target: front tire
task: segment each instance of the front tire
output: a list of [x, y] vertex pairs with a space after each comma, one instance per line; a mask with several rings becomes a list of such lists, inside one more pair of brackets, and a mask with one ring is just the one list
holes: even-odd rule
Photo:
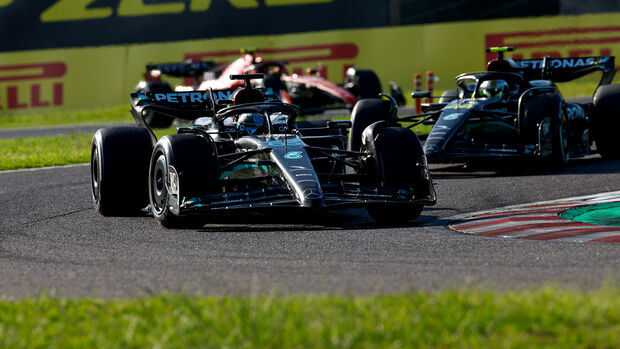
[[[200, 136], [185, 134], [163, 136], [157, 144], [153, 152], [149, 173], [149, 194], [151, 213], [164, 228], [187, 228], [203, 224], [193, 217], [185, 217], [177, 216], [173, 211], [173, 206], [181, 203], [183, 199], [212, 192], [215, 188], [219, 173], [217, 166], [217, 157], [211, 144]], [[175, 178], [171, 178], [170, 167], [174, 168], [178, 177], [174, 183]], [[170, 188], [177, 188], [177, 193], [171, 193]]]
[[368, 126], [378, 121], [384, 121], [388, 122], [388, 126], [397, 122], [394, 120], [389, 120], [391, 104], [389, 101], [377, 98], [360, 100], [354, 107], [351, 116], [351, 121], [352, 125], [350, 131], [348, 143], [348, 149], [354, 151], [359, 151], [362, 143], [362, 133]]
[[[375, 146], [375, 150], [365, 149], [363, 151], [375, 153], [371, 155], [376, 159], [377, 168], [374, 169], [374, 179], [370, 179], [378, 186], [391, 187], [413, 190], [416, 199], [430, 196], [430, 186], [429, 179], [425, 177], [425, 173], [422, 165], [425, 164], [423, 149], [416, 134], [408, 128], [394, 127], [387, 127], [381, 130]], [[423, 206], [419, 204], [385, 204], [383, 205], [375, 205], [367, 207], [367, 211], [375, 221], [382, 223], [405, 223], [418, 217], [422, 211]]]
[[560, 110], [560, 115], [552, 119], [551, 125], [553, 129], [551, 162], [552, 166], [558, 169], [562, 169], [567, 164], [569, 159], [567, 119], [563, 110]]

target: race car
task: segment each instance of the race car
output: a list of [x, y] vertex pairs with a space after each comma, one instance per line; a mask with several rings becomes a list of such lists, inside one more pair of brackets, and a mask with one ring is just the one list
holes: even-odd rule
[[[282, 208], [293, 208], [321, 210], [363, 206], [377, 222], [405, 222], [417, 217], [425, 205], [435, 205], [436, 196], [421, 145], [415, 133], [409, 129], [388, 124], [397, 107], [393, 100], [371, 99], [355, 106], [351, 121], [328, 121], [322, 126], [315, 123], [301, 128], [296, 121], [300, 108], [276, 99], [270, 100], [258, 89], [252, 87], [249, 80], [263, 78], [262, 74], [231, 75], [232, 80], [244, 80], [244, 86], [235, 90], [215, 90], [132, 94], [132, 114], [139, 127], [117, 127], [101, 129], [94, 134], [91, 152], [91, 178], [93, 199], [96, 210], [104, 216], [133, 215], [145, 207], [166, 228], [182, 227], [195, 222], [192, 217], [217, 212]], [[177, 133], [157, 139], [143, 118], [150, 111], [192, 121], [191, 126], [177, 128]], [[345, 135], [351, 127], [357, 143], [352, 144]], [[377, 120], [366, 126], [372, 118]]]
[[[456, 77], [457, 89], [446, 91], [436, 103], [423, 105], [423, 113], [407, 118], [418, 123], [434, 125], [424, 144], [424, 151], [429, 163], [463, 162], [504, 158], [537, 158], [554, 167], [562, 167], [571, 158], [591, 154], [593, 142], [599, 154], [605, 158], [620, 158], [620, 139], [616, 133], [620, 126], [620, 85], [610, 84], [615, 74], [614, 57], [549, 58], [524, 60], [504, 59], [503, 52], [514, 51], [514, 47], [498, 48], [489, 48], [487, 52], [498, 52], [498, 58], [488, 63], [488, 71], [462, 74]], [[601, 80], [592, 98], [564, 99], [555, 83], [569, 81], [594, 72], [601, 72]], [[414, 93], [414, 98], [430, 97], [428, 93]]]
[[[184, 76], [193, 78], [191, 84], [178, 86], [174, 89], [180, 91], [215, 89], [220, 90], [227, 90], [241, 87], [243, 83], [237, 80], [231, 80], [228, 76], [247, 73], [261, 73], [266, 76], [256, 87], [264, 87], [272, 90], [282, 101], [299, 106], [301, 115], [318, 114], [327, 109], [340, 108], [352, 108], [360, 99], [376, 97], [382, 90], [380, 80], [372, 70], [364, 70], [352, 67], [347, 70], [344, 83], [340, 84], [333, 83], [321, 76], [316, 69], [308, 69], [308, 74], [304, 75], [289, 73], [286, 61], [265, 60], [258, 54], [256, 49], [243, 49], [239, 58], [230, 63], [218, 66], [211, 62], [180, 63], [148, 65], [144, 81], [139, 82], [136, 92], [143, 92], [147, 90], [153, 90], [152, 83], [156, 90], [161, 83], [160, 76], [164, 74], [174, 76]], [[394, 83], [390, 83], [391, 94], [401, 104], [406, 103], [400, 87]], [[192, 64], [204, 66], [204, 70], [191, 68]], [[166, 89], [172, 90], [169, 84]], [[150, 79], [153, 75], [157, 79]]]

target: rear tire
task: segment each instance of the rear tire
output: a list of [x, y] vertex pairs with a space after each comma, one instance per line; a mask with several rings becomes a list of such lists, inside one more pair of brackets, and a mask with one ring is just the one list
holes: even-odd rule
[[380, 80], [373, 70], [366, 70], [356, 69], [353, 75], [348, 74], [345, 78], [345, 87], [351, 91], [354, 94], [360, 98], [377, 98], [382, 91]]
[[620, 127], [620, 84], [600, 86], [595, 92], [593, 100], [593, 114], [591, 118], [591, 127], [592, 135], [598, 151], [603, 158], [608, 159], [616, 159], [620, 158], [620, 140], [617, 135], [617, 131]]
[[[393, 187], [407, 189], [412, 189], [417, 199], [429, 195], [429, 184], [422, 169], [418, 164], [424, 163], [424, 155], [422, 147], [416, 134], [408, 128], [388, 127], [382, 130], [376, 142], [376, 153], [372, 156], [378, 159], [379, 167], [376, 171], [374, 181], [376, 186]], [[405, 223], [418, 217], [422, 211], [423, 206], [418, 204], [391, 204], [371, 206], [367, 207], [367, 211], [375, 221], [382, 223]]]
[[216, 156], [211, 144], [201, 137], [187, 134], [176, 134], [162, 137], [154, 149], [149, 172], [149, 195], [151, 211], [153, 215], [164, 228], [189, 228], [203, 225], [197, 217], [180, 217], [171, 212], [171, 197], [168, 190], [170, 182], [170, 172], [168, 166], [174, 167], [178, 176], [179, 200], [211, 192], [215, 189], [219, 174]]
[[96, 211], [105, 216], [125, 216], [139, 214], [140, 210], [146, 207], [148, 203], [148, 187], [147, 183], [150, 157], [152, 149], [152, 143], [149, 132], [145, 129], [134, 127], [116, 127], [112, 128], [98, 129], [93, 138], [91, 148], [91, 191]]

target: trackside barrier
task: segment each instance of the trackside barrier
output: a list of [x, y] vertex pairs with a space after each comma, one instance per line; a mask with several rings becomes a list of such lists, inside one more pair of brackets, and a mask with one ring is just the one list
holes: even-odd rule
[[[422, 89], [421, 74], [417, 73], [415, 74], [414, 75], [414, 80], [415, 92], [419, 92], [423, 90]], [[415, 112], [416, 114], [420, 114], [422, 112], [421, 107], [422, 102], [420, 98], [415, 98]]]
[[[386, 88], [390, 80], [402, 86], [410, 86], [415, 72], [433, 71], [432, 86], [442, 90], [454, 88], [454, 76], [464, 72], [481, 71], [495, 54], [485, 54], [485, 48], [493, 46], [517, 46], [518, 50], [509, 56], [516, 59], [536, 59], [544, 57], [574, 57], [620, 55], [620, 12], [591, 14], [439, 23], [416, 25], [320, 31], [315, 32], [211, 38], [138, 44], [123, 44], [107, 46], [67, 47], [33, 50], [0, 52], [0, 115], [112, 107], [128, 104], [128, 95], [142, 78], [147, 64], [167, 62], [182, 62], [189, 59], [221, 63], [230, 62], [238, 58], [240, 47], [259, 47], [264, 60], [287, 61], [289, 70], [301, 74], [306, 67], [322, 63], [324, 67], [317, 72], [334, 82], [340, 82], [347, 69], [354, 65], [375, 71]], [[86, 9], [77, 5], [93, 2], [62, 0], [55, 0], [50, 3], [62, 4], [83, 12], [61, 13], [72, 18], [80, 14], [92, 14], [100, 9]], [[427, 44], [422, 45], [401, 45], [404, 39]], [[180, 78], [165, 78], [173, 85], [183, 83]], [[227, 1], [238, 4], [252, 1]], [[179, 3], [194, 3], [199, 1], [177, 1]], [[441, 76], [443, 80], [437, 81], [436, 76]], [[144, 1], [131, 0], [136, 4]]]

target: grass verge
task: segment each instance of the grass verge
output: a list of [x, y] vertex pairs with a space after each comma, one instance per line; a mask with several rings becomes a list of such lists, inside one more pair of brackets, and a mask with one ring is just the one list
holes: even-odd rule
[[504, 347], [617, 348], [620, 344], [620, 290], [606, 289], [586, 293], [546, 288], [532, 291], [504, 292], [465, 290], [362, 297], [332, 296], [291, 296], [277, 297], [261, 296], [205, 297], [164, 294], [130, 300], [70, 299], [39, 298], [0, 302], [0, 347], [119, 347], [123, 348], [146, 347], [209, 347], [250, 348], [259, 347], [292, 348], [299, 347], [320, 348], [324, 347], [355, 348], [445, 347], [492, 348]]
[[0, 128], [6, 129], [7, 128], [38, 127], [63, 125], [99, 123], [118, 122], [132, 122], [133, 119], [129, 113], [129, 106], [120, 106], [111, 108], [76, 111], [63, 111], [38, 114], [26, 114], [22, 115], [6, 114], [0, 113]]
[[[63, 135], [46, 137], [13, 139], [0, 140], [0, 149], [2, 149], [2, 157], [0, 157], [0, 170], [6, 170], [53, 166], [85, 163], [90, 161], [90, 148], [93, 134], [87, 133], [77, 133], [75, 134]], [[175, 132], [175, 128], [170, 128], [166, 129], [160, 129], [155, 131], [158, 137]]]

